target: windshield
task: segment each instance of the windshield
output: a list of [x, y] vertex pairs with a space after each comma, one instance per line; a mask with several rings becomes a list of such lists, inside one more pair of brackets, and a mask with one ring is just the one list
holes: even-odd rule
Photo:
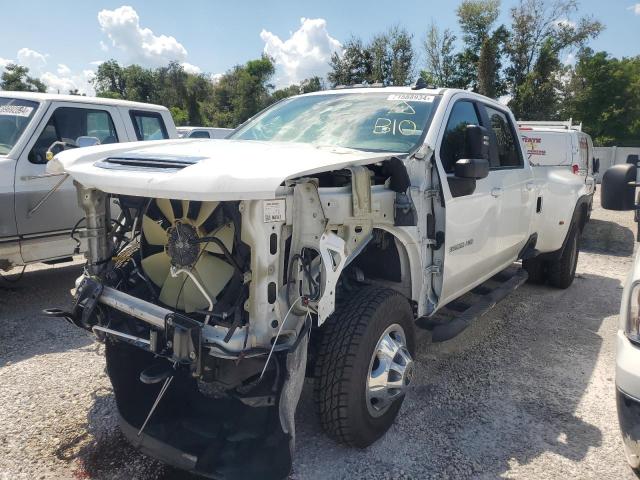
[[37, 102], [19, 99], [0, 97], [0, 155], [7, 155], [15, 145], [33, 116], [38, 106]]
[[295, 97], [282, 101], [265, 111], [229, 137], [235, 139], [308, 143], [314, 145], [343, 147], [371, 151], [407, 153], [414, 149], [419, 144], [426, 129], [437, 100], [436, 96], [423, 93], [403, 93], [375, 92], [367, 93], [323, 94]]

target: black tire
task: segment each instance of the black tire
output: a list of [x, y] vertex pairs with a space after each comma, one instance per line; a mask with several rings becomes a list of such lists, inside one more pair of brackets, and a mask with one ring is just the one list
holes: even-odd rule
[[536, 258], [525, 260], [522, 261], [523, 267], [527, 272], [528, 274], [528, 282], [534, 284], [540, 285], [546, 283], [547, 277], [546, 266], [544, 262]]
[[367, 402], [367, 386], [373, 354], [383, 333], [395, 325], [400, 325], [404, 331], [407, 349], [413, 356], [415, 349], [413, 311], [407, 299], [396, 291], [378, 287], [364, 287], [339, 306], [331, 317], [325, 322], [315, 370], [314, 396], [321, 424], [328, 435], [340, 443], [361, 448], [371, 445], [389, 429], [396, 417], [404, 400], [404, 393], [400, 394], [380, 416], [371, 415]]
[[572, 283], [575, 277], [576, 268], [579, 254], [579, 229], [573, 226], [568, 235], [567, 243], [559, 259], [553, 262], [549, 262], [548, 267], [548, 276], [549, 284], [557, 288], [564, 289], [568, 288]]

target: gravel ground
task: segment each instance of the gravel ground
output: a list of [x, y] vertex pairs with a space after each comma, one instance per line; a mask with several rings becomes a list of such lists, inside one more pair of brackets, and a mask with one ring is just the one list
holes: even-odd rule
[[[428, 343], [428, 334], [421, 331], [415, 380], [396, 423], [384, 438], [368, 449], [358, 450], [338, 446], [323, 435], [313, 411], [311, 382], [306, 385], [297, 413], [298, 439], [292, 479], [361, 478], [424, 478], [635, 479], [625, 464], [616, 414], [614, 392], [615, 333], [622, 283], [630, 267], [634, 247], [632, 214], [606, 212], [596, 207], [583, 239], [576, 281], [570, 289], [562, 291], [528, 285], [523, 286], [456, 339], [437, 345]], [[19, 284], [0, 283], [0, 479], [186, 479], [194, 477], [164, 466], [134, 451], [118, 432], [112, 391], [104, 369], [103, 349], [86, 334], [57, 319], [48, 319], [39, 313], [42, 308], [70, 304], [69, 288], [80, 272], [80, 261], [70, 265], [30, 267]]]

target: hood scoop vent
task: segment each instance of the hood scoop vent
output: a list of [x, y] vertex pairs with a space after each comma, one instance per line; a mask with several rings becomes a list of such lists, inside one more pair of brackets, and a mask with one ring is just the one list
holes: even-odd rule
[[196, 163], [203, 158], [158, 158], [154, 159], [150, 158], [120, 157], [112, 157], [96, 162], [94, 165], [99, 168], [125, 170], [138, 170], [162, 172], [164, 171], [168, 172], [180, 170]]

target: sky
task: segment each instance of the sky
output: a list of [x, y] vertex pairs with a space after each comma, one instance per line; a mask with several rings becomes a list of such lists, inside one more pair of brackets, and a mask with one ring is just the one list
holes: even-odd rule
[[[50, 91], [65, 93], [74, 87], [87, 94], [94, 93], [89, 82], [100, 62], [113, 58], [126, 65], [136, 63], [149, 67], [165, 65], [171, 60], [178, 60], [187, 71], [204, 73], [214, 78], [234, 66], [267, 53], [276, 60], [276, 74], [274, 80], [277, 86], [284, 86], [314, 75], [325, 76], [331, 54], [353, 35], [366, 39], [394, 25], [400, 25], [413, 34], [416, 49], [420, 55], [420, 46], [432, 20], [442, 29], [449, 28], [458, 33], [455, 11], [458, 1], [408, 0], [401, 2], [382, 2], [358, 0], [328, 0], [310, 2], [305, 0], [258, 1], [250, 0], [225, 2], [200, 0], [178, 2], [165, 0], [145, 1], [49, 1], [33, 0], [20, 2], [0, 0], [4, 2], [0, 52], [0, 70], [11, 61], [30, 67], [32, 75], [41, 78]], [[640, 55], [640, 3], [622, 0], [582, 0], [576, 16], [591, 15], [605, 24], [606, 30], [589, 45], [595, 50], [604, 50], [617, 57]], [[503, 0], [499, 22], [509, 23], [509, 10], [518, 0]], [[423, 66], [423, 59], [419, 57], [416, 65]], [[570, 51], [564, 61], [571, 61]]]

